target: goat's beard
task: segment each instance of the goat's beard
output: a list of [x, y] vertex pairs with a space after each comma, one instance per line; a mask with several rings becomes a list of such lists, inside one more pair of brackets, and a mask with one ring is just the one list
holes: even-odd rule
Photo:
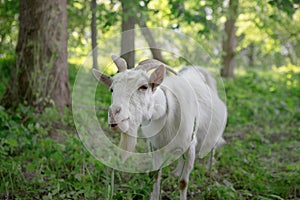
[[135, 147], [137, 143], [137, 138], [133, 136], [129, 135], [126, 133], [122, 133], [121, 135], [121, 139], [119, 145], [120, 148], [124, 150], [121, 154], [121, 158], [123, 163], [125, 162], [132, 152], [134, 152]]
[[125, 163], [125, 162], [131, 154], [132, 153], [134, 152], [136, 144], [137, 144], [137, 132], [138, 128], [134, 128], [139, 126], [133, 125], [131, 124], [133, 123], [129, 123], [129, 127], [130, 127], [128, 131], [127, 132], [123, 132], [121, 133], [121, 137], [119, 145], [120, 148], [124, 150], [123, 152], [122, 150], [121, 156], [122, 162]]
[[137, 108], [141, 108], [143, 106], [139, 106], [135, 107], [132, 107], [131, 112], [129, 113], [134, 113], [134, 115], [131, 115], [127, 125], [128, 130], [123, 129], [120, 125], [120, 129], [124, 131], [121, 134], [121, 139], [119, 145], [120, 148], [124, 150], [121, 154], [121, 158], [123, 163], [127, 160], [131, 153], [133, 153], [135, 149], [135, 147], [137, 143], [137, 135], [138, 127], [140, 126], [144, 119], [150, 119], [151, 114], [147, 115], [143, 114], [146, 113], [150, 113], [150, 111], [146, 112], [145, 111], [141, 109], [137, 109]]

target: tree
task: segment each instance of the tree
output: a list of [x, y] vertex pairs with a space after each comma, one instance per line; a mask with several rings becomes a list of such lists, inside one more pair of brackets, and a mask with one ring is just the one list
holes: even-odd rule
[[164, 60], [160, 49], [158, 48], [157, 43], [156, 43], [151, 31], [147, 26], [145, 22], [145, 21], [140, 20], [139, 23], [139, 25], [141, 29], [141, 31], [146, 40], [148, 44], [153, 57], [153, 58], [158, 60], [164, 62]]
[[15, 106], [20, 103], [28, 104], [34, 106], [40, 111], [54, 102], [61, 112], [65, 106], [70, 106], [70, 93], [68, 77], [67, 46], [67, 0], [53, 0], [49, 1], [31, 0], [20, 0], [20, 16], [18, 42], [16, 50], [16, 58], [13, 73], [11, 77], [9, 86], [6, 90], [1, 101], [4, 106], [9, 107]]
[[[130, 68], [134, 66], [135, 58], [134, 48], [135, 34], [134, 32], [135, 24], [138, 24], [141, 29], [141, 31], [147, 42], [151, 51], [153, 58], [158, 60], [163, 61], [163, 59], [161, 51], [158, 47], [157, 43], [156, 43], [151, 31], [147, 26], [146, 21], [148, 10], [147, 6], [150, 1], [142, 1], [139, 2], [134, 0], [128, 1], [121, 0], [122, 6], [122, 30], [121, 53], [122, 57], [126, 60]], [[140, 2], [144, 2], [141, 6]]]
[[238, 0], [230, 0], [229, 3], [228, 11], [228, 15], [227, 19], [225, 23], [225, 32], [226, 36], [222, 43], [223, 53], [223, 63], [224, 65], [221, 71], [221, 75], [224, 77], [233, 77], [234, 75], [234, 69], [235, 63], [234, 58], [235, 54], [236, 42], [236, 32], [235, 23], [237, 18]]
[[93, 68], [98, 69], [98, 63], [97, 58], [98, 54], [97, 43], [97, 30], [96, 15], [95, 10], [97, 6], [96, 0], [92, 0], [91, 3], [92, 18], [91, 21], [91, 33], [92, 47], [93, 53], [92, 51], [93, 57]]
[[122, 25], [121, 46], [121, 57], [125, 59], [129, 68], [133, 68], [135, 63], [135, 55], [134, 46], [135, 34], [134, 30], [136, 21], [135, 20], [135, 12], [133, 8], [136, 6], [134, 0], [127, 1], [123, 0], [121, 0], [122, 10]]
[[146, 17], [147, 17], [146, 13], [150, 12], [149, 11], [147, 6], [150, 1], [145, 2], [144, 0], [144, 6], [139, 6], [139, 10], [138, 8], [139, 14], [137, 15], [141, 16], [138, 18], [136, 15], [136, 21], [139, 26], [141, 29], [141, 31], [146, 40], [148, 44], [153, 57], [153, 58], [158, 60], [164, 62], [161, 51], [158, 47], [157, 43], [156, 43], [151, 31], [148, 27], [146, 21]]

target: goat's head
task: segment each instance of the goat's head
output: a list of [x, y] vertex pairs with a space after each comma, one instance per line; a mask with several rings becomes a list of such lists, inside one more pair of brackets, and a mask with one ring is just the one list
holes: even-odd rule
[[[172, 71], [169, 67], [158, 61], [152, 59], [141, 62], [137, 68], [127, 70], [127, 65], [125, 60], [115, 56], [111, 56], [118, 68], [118, 72], [115, 76], [111, 77], [93, 69], [93, 73], [97, 80], [109, 87], [112, 93], [112, 102], [109, 108], [109, 124], [111, 129], [118, 129], [124, 132], [131, 132], [136, 130], [143, 121], [151, 118], [154, 106], [153, 95], [158, 86], [162, 83], [166, 73], [166, 69]], [[156, 68], [154, 72], [150, 75], [147, 74], [147, 71]]]

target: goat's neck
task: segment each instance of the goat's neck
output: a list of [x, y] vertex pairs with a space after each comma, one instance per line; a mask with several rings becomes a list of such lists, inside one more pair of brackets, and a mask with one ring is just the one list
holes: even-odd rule
[[154, 102], [153, 111], [152, 115], [151, 120], [154, 120], [159, 119], [166, 115], [167, 109], [167, 103], [165, 94], [163, 90], [158, 87], [154, 94]]

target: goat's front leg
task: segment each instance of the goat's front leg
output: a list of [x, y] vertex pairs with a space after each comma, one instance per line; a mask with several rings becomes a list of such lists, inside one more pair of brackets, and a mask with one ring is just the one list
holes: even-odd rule
[[155, 177], [155, 182], [153, 186], [153, 190], [151, 194], [151, 198], [149, 199], [154, 200], [159, 200], [160, 198], [160, 187], [161, 179], [162, 169], [159, 169], [156, 173], [154, 177]]
[[180, 196], [180, 200], [186, 200], [187, 198], [187, 191], [189, 179], [189, 176], [194, 166], [195, 156], [196, 152], [195, 151], [197, 142], [195, 138], [194, 138], [191, 145], [187, 151], [184, 155], [186, 156], [186, 160], [185, 160], [181, 176], [179, 182]]

